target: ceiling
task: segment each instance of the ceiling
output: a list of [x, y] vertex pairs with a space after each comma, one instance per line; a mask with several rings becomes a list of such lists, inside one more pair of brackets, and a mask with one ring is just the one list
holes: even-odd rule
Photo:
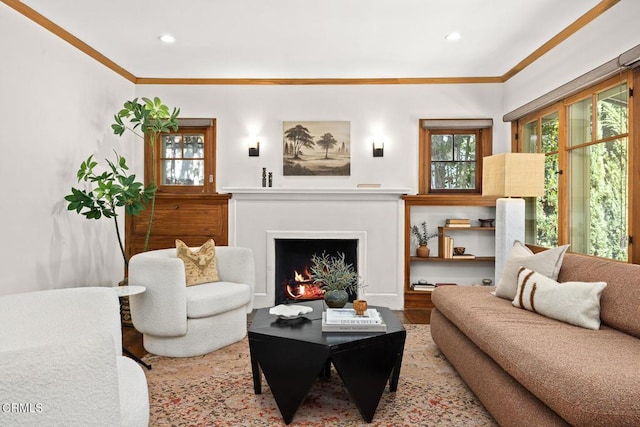
[[[69, 33], [137, 78], [187, 79], [191, 78], [228, 79], [415, 78], [494, 77], [507, 76], [545, 52], [545, 44], [560, 34], [559, 43], [587, 22], [577, 20], [594, 8], [590, 16], [595, 18], [619, 0], [270, 0], [82, 0], [22, 0], [32, 11], [26, 14], [42, 15], [60, 27], [56, 33]], [[174, 35], [177, 40], [171, 44], [160, 43], [159, 36], [166, 33]], [[445, 41], [445, 35], [453, 31], [461, 32], [462, 38], [457, 41]], [[12, 6], [16, 0], [0, 0]]]

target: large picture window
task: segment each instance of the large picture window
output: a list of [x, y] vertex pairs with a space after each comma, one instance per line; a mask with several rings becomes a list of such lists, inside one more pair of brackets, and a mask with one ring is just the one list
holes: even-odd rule
[[527, 200], [527, 214], [526, 237], [528, 243], [547, 247], [570, 243], [572, 251], [585, 254], [625, 261], [629, 259], [629, 215], [630, 207], [629, 176], [630, 172], [629, 93], [631, 74], [623, 74], [570, 97], [553, 106], [518, 120], [516, 151], [545, 153], [545, 193], [543, 197]]

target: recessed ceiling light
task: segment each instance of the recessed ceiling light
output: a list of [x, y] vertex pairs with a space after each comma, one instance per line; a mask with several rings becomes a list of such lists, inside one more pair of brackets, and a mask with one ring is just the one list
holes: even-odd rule
[[159, 38], [162, 42], [167, 43], [173, 43], [176, 41], [175, 37], [169, 34], [164, 34], [160, 36], [159, 37]]
[[445, 39], [451, 41], [455, 41], [460, 39], [461, 38], [461, 34], [457, 32], [452, 32], [445, 35]]

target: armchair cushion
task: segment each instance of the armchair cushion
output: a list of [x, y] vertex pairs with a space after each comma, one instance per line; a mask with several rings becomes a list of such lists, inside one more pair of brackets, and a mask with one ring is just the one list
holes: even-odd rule
[[198, 285], [203, 283], [216, 282], [220, 281], [217, 269], [215, 243], [211, 238], [199, 248], [193, 249], [189, 248], [185, 243], [176, 238], [177, 257], [181, 259], [184, 263], [186, 286]]
[[246, 284], [227, 282], [215, 282], [187, 288], [187, 318], [202, 318], [212, 316], [229, 311], [247, 305], [252, 298], [250, 286]]

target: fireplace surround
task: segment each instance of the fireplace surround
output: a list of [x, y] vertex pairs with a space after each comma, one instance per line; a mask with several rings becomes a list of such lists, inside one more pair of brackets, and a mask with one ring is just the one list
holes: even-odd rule
[[248, 247], [253, 250], [256, 264], [256, 290], [253, 307], [269, 307], [275, 304], [275, 239], [358, 239], [357, 268], [365, 287], [361, 289], [359, 297], [366, 299], [370, 305], [386, 306], [392, 309], [402, 309], [404, 302], [403, 252], [404, 232], [404, 203], [401, 197], [408, 189], [379, 188], [373, 189], [338, 188], [271, 188], [229, 187], [222, 190], [232, 194], [229, 204], [229, 245]]

